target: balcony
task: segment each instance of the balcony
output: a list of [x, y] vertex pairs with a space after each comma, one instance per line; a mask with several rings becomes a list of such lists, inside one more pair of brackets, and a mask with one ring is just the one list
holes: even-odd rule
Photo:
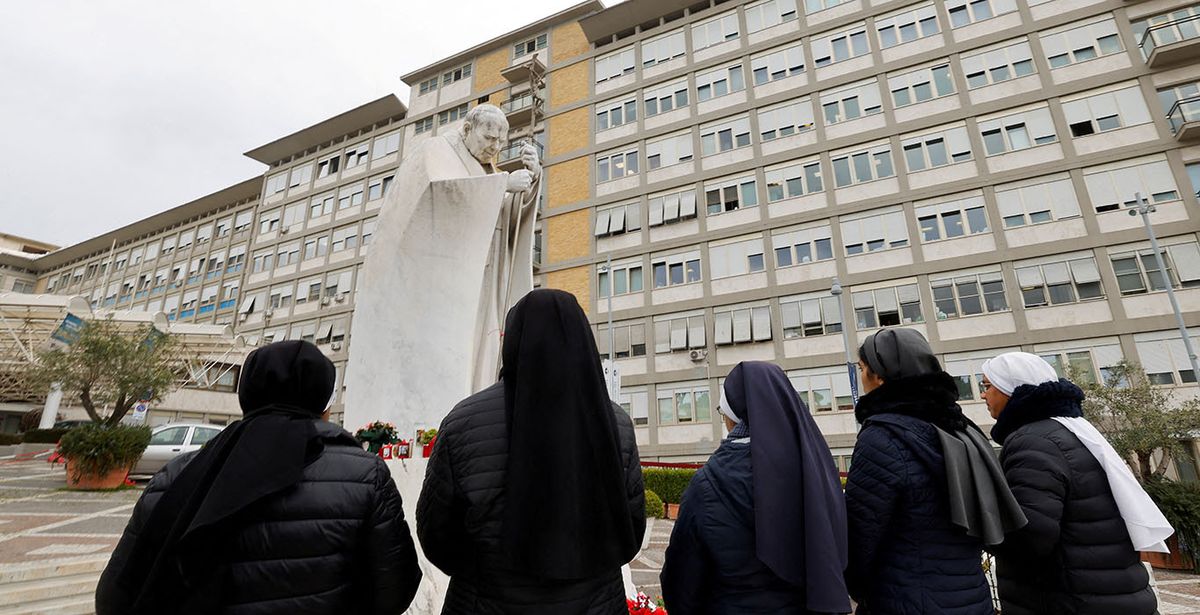
[[1177, 141], [1184, 142], [1191, 142], [1200, 140], [1200, 96], [1180, 100], [1175, 103], [1167, 115], [1168, 122]]
[[[523, 146], [531, 141], [526, 140], [523, 140], [512, 143], [497, 155], [496, 167], [502, 171], [511, 172], [523, 168], [520, 157], [520, 153]], [[544, 158], [544, 146], [536, 141], [532, 141], [536, 146], [540, 158]]]
[[501, 107], [511, 128], [534, 124], [534, 116], [543, 116], [544, 91], [527, 91], [515, 96], [502, 104]]
[[1179, 64], [1200, 59], [1200, 15], [1186, 15], [1168, 22], [1150, 26], [1143, 35], [1139, 43], [1148, 67], [1157, 68]]
[[502, 70], [501, 74], [506, 80], [515, 85], [523, 84], [533, 82], [540, 83], [545, 75], [546, 69], [544, 65], [537, 56], [537, 54], [532, 54], [528, 60], [508, 67]]

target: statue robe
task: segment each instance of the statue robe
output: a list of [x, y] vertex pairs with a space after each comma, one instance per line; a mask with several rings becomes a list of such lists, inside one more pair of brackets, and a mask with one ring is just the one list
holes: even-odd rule
[[403, 435], [413, 434], [414, 429], [435, 427], [457, 402], [496, 382], [499, 370], [502, 322], [509, 308], [533, 288], [532, 258], [538, 182], [526, 193], [506, 193], [507, 174], [472, 158], [458, 131], [426, 140], [403, 161], [384, 204], [369, 253], [359, 278], [346, 383], [344, 424], [352, 431], [374, 420], [392, 421]]

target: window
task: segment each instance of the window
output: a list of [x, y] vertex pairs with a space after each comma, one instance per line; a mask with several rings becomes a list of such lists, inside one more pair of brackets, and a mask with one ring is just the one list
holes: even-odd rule
[[1040, 36], [1044, 53], [1052, 70], [1099, 57], [1124, 51], [1115, 21], [1111, 17], [1099, 22], [1051, 34], [1044, 34]]
[[535, 37], [521, 42], [514, 45], [514, 51], [513, 55], [514, 59], [522, 57], [526, 55], [536, 53], [536, 51], [547, 47], [548, 36], [545, 32]]
[[638, 174], [638, 158], [639, 154], [635, 146], [633, 150], [617, 152], [608, 152], [597, 156], [597, 183], [604, 182]]
[[810, 337], [838, 333], [842, 332], [842, 316], [839, 306], [838, 298], [829, 296], [825, 292], [818, 295], [812, 295], [790, 298], [784, 298], [780, 300], [781, 319], [784, 339], [794, 339], [802, 337]]
[[970, 90], [1030, 75], [1036, 73], [1028, 40], [1022, 39], [1020, 42], [962, 57], [962, 66]]
[[877, 32], [880, 47], [884, 49], [911, 42], [940, 33], [935, 7], [932, 3], [912, 9], [907, 10], [874, 20]]
[[596, 131], [602, 131], [636, 121], [637, 117], [637, 108], [636, 99], [610, 101], [596, 105]]
[[300, 246], [299, 242], [294, 242], [278, 246], [275, 259], [276, 267], [282, 267], [294, 264], [299, 262], [299, 256]]
[[909, 242], [904, 214], [901, 208], [897, 207], [886, 210], [877, 210], [863, 214], [845, 217], [840, 221], [840, 225], [846, 256], [908, 246]]
[[643, 269], [639, 261], [634, 263], [614, 264], [611, 272], [604, 271], [604, 265], [597, 267], [599, 296], [603, 298], [608, 297], [611, 289], [613, 296], [643, 292]]
[[751, 146], [750, 125], [748, 115], [734, 119], [706, 125], [700, 127], [702, 152], [702, 156], [708, 156], [738, 148]]
[[324, 296], [331, 298], [348, 294], [352, 289], [352, 270], [347, 269], [345, 270], [329, 273], [325, 276], [324, 283]]
[[[1164, 277], [1152, 250], [1144, 249], [1135, 251], [1111, 254], [1110, 257], [1121, 294], [1127, 295], [1166, 290]], [[1161, 247], [1161, 256], [1166, 269], [1166, 276], [1174, 288], [1200, 286], [1200, 246], [1192, 242]]]
[[835, 408], [839, 411], [854, 411], [854, 402], [847, 369], [844, 365], [836, 367], [788, 372], [788, 376], [801, 401], [807, 405], [812, 413], [832, 412]]
[[[1151, 383], [1158, 385], [1195, 384], [1197, 380], [1184, 344], [1178, 331], [1173, 330], [1169, 332], [1161, 332], [1134, 334], [1135, 344], [1141, 365]], [[1188, 334], [1192, 339], [1193, 345], [1200, 343], [1200, 337], [1195, 329], [1189, 329]], [[1102, 367], [1101, 372], [1105, 371]]]
[[[280, 225], [281, 212], [278, 208], [265, 213], [260, 216], [259, 231], [259, 235], [278, 230]], [[183, 249], [181, 244], [181, 250]], [[190, 244], [190, 236], [189, 241]]]
[[864, 24], [848, 30], [813, 39], [811, 43], [815, 66], [819, 68], [868, 54], [870, 53], [870, 47]]
[[759, 85], [801, 74], [805, 71], [805, 60], [802, 46], [799, 44], [753, 56], [751, 60], [751, 67], [754, 85]]
[[806, 14], [811, 14], [843, 4], [852, 1], [850, 0], [804, 0]]
[[956, 127], [914, 138], [906, 138], [901, 141], [908, 172], [912, 173], [971, 160], [972, 155], [965, 127]]
[[320, 179], [327, 177], [334, 176], [338, 173], [341, 159], [339, 155], [335, 155], [318, 162], [317, 167], [318, 171], [317, 178]]
[[933, 66], [889, 77], [888, 86], [893, 100], [894, 106], [898, 108], [954, 94], [956, 90], [950, 68], [949, 63], [939, 63]]
[[361, 245], [365, 246], [369, 245], [373, 236], [375, 228], [379, 218], [371, 218], [363, 222], [361, 237]]
[[[191, 230], [185, 231], [180, 234], [178, 244], [178, 250], [182, 252], [190, 248], [193, 242], [195, 234], [195, 229]], [[101, 265], [101, 274], [103, 274], [107, 263]], [[278, 217], [278, 209], [274, 213]]]
[[1017, 10], [1014, 0], [948, 0], [946, 4], [952, 28], [958, 28], [989, 19], [996, 16]]
[[1073, 303], [1086, 300], [1104, 298], [1099, 273], [1093, 256], [1037, 265], [1023, 266], [1017, 262], [1016, 273], [1021, 289], [1024, 306], [1028, 308]]
[[373, 160], [381, 158], [397, 152], [400, 145], [401, 134], [398, 130], [388, 134], [380, 136], [375, 138], [371, 156]]
[[625, 75], [633, 73], [636, 67], [635, 62], [635, 49], [631, 46], [595, 59], [595, 83], [599, 83]]
[[394, 180], [394, 174], [371, 179], [368, 185], [368, 190], [367, 201], [373, 201], [379, 199], [385, 196]]
[[439, 78], [435, 76], [435, 77], [420, 82], [419, 87], [419, 95], [424, 95], [437, 89], [439, 82]]
[[881, 101], [877, 79], [872, 79], [866, 82], [862, 82], [820, 94], [820, 102], [826, 126], [882, 112]]
[[325, 215], [331, 214], [334, 210], [336, 201], [335, 193], [331, 192], [322, 195], [314, 196], [310, 201], [310, 208], [309, 217], [312, 219]]
[[332, 251], [336, 253], [345, 250], [354, 250], [358, 245], [358, 224], [348, 225], [334, 230], [332, 234]]
[[[619, 323], [613, 325], [611, 334], [612, 342], [612, 353], [615, 359], [646, 356], [645, 326], [641, 323]], [[608, 358], [610, 354], [610, 333], [607, 325], [601, 324], [598, 328], [595, 338], [599, 355], [604, 359]]]
[[692, 32], [693, 52], [727, 41], [737, 39], [739, 35], [739, 25], [737, 11], [730, 11], [699, 23], [692, 26]]
[[[237, 233], [245, 230], [249, 228], [253, 219], [253, 210], [248, 209], [237, 213], [234, 224], [234, 232]], [[167, 253], [166, 243], [164, 240], [164, 254]]]
[[304, 254], [303, 259], [308, 260], [325, 256], [327, 254], [329, 245], [329, 236], [307, 237], [304, 243]]
[[640, 230], [640, 203], [635, 202], [597, 210], [596, 222], [594, 235], [598, 237], [625, 233]]
[[274, 287], [270, 290], [269, 305], [271, 309], [286, 308], [291, 306], [292, 302], [294, 289], [292, 284], [290, 283], [281, 286]]
[[766, 170], [765, 174], [768, 202], [774, 202], [823, 191], [820, 164], [819, 160], [804, 162], [790, 163], [786, 166]]
[[858, 331], [882, 327], [924, 323], [917, 284], [910, 284], [868, 291], [853, 292], [852, 297]]
[[283, 191], [287, 188], [288, 180], [288, 175], [285, 171], [268, 177], [266, 181], [265, 194], [269, 196]]
[[754, 33], [788, 21], [797, 19], [795, 0], [767, 0], [746, 5], [745, 11], [748, 33]]
[[999, 118], [980, 121], [979, 126], [987, 157], [1056, 142], [1057, 138], [1048, 106], [1032, 110], [1003, 116]]
[[301, 202], [289, 205], [283, 209], [281, 227], [290, 229], [294, 226], [300, 226], [304, 221], [306, 203], [302, 201]]
[[438, 113], [438, 125], [443, 126], [449, 123], [464, 119], [468, 111], [468, 105], [466, 102], [455, 107]]
[[18, 293], [31, 294], [34, 289], [34, 283], [27, 280], [14, 280], [12, 291]]
[[684, 423], [712, 423], [710, 394], [706, 383], [692, 385], [674, 385], [671, 389], [666, 385], [660, 385], [656, 391], [656, 398], [659, 415], [659, 424]]
[[975, 274], [960, 274], [942, 278], [931, 278], [930, 283], [938, 320], [1000, 312], [1009, 310], [1004, 288], [1003, 275], [998, 271]]
[[242, 245], [231, 248], [229, 253], [229, 257], [226, 268], [226, 273], [233, 273], [240, 272], [244, 267], [246, 251], [246, 246]]
[[649, 170], [672, 166], [684, 162], [691, 161], [693, 157], [693, 146], [692, 133], [688, 131], [646, 142], [646, 150], [647, 166]]
[[978, 196], [917, 208], [916, 213], [923, 243], [989, 232], [982, 196]]
[[652, 268], [654, 280], [654, 288], [660, 288], [701, 282], [701, 271], [699, 250], [676, 254], [664, 257], [654, 257], [652, 261]]
[[1063, 101], [1063, 110], [1073, 137], [1081, 137], [1134, 125], [1151, 122], [1150, 112], [1138, 86], [1132, 86], [1079, 99]]
[[434, 119], [433, 116], [421, 119], [414, 122], [414, 134], [418, 135], [427, 132], [432, 131], [434, 123]]
[[714, 341], [717, 346], [730, 344], [763, 342], [772, 340], [770, 310], [768, 305], [750, 307], [720, 308], [714, 309]]
[[664, 63], [673, 59], [686, 55], [685, 33], [682, 28], [642, 42], [641, 46], [642, 52], [642, 64], [644, 68]]
[[688, 88], [686, 80], [682, 80], [673, 83], [655, 87], [644, 92], [643, 97], [646, 118], [677, 109], [687, 107], [689, 103], [688, 96]]
[[805, 98], [758, 110], [758, 118], [761, 140], [767, 141], [813, 130], [814, 121], [810, 97]]
[[696, 75], [697, 98], [701, 102], [720, 97], [736, 92], [744, 90], [745, 86], [743, 69], [742, 64], [723, 68]]
[[709, 245], [709, 269], [711, 279], [717, 279], [762, 272], [765, 268], [763, 240], [759, 237], [747, 241], [743, 240], [732, 243], [727, 242], [715, 242]]
[[181, 427], [171, 427], [155, 432], [148, 445], [159, 446], [182, 446], [189, 429], [186, 425]]
[[1193, 163], [1185, 165], [1185, 169], [1189, 177], [1191, 188], [1198, 199], [1200, 199], [1200, 163]]
[[472, 65], [469, 63], [458, 68], [448, 71], [442, 75], [442, 86], [445, 86], [454, 83], [471, 76], [472, 70]]
[[655, 343], [655, 354], [660, 354], [683, 350], [696, 349], [702, 349], [706, 348], [705, 325], [705, 320], [702, 312], [693, 314], [672, 314], [655, 317], [654, 321]]
[[696, 195], [694, 190], [689, 189], [684, 191], [650, 196], [648, 201], [649, 215], [649, 226], [656, 226], [696, 218]]
[[836, 187], [841, 188], [856, 184], [887, 178], [895, 175], [891, 154], [890, 145], [884, 144], [864, 150], [835, 156], [832, 159]]
[[772, 236], [776, 268], [780, 268], [811, 263], [816, 261], [831, 260], [833, 256], [831, 233], [831, 228], [825, 225], [804, 229], [800, 229], [782, 232], [778, 232]]
[[345, 150], [344, 155], [344, 163], [343, 168], [348, 169], [353, 168], [365, 163], [369, 160], [369, 140], [350, 147]]
[[746, 207], [752, 207], [758, 204], [756, 180], [751, 176], [721, 181], [706, 182], [704, 186], [707, 215], [716, 215]]
[[1080, 212], [1077, 199], [1069, 178], [1064, 175], [1057, 179], [1039, 178], [1026, 182], [996, 186], [996, 198], [1000, 214], [1006, 228], [1011, 228], [1080, 216]]
[[1096, 170], [1084, 169], [1084, 179], [1091, 201], [1097, 212], [1115, 211], [1123, 207], [1136, 207], [1135, 193], [1140, 192], [1143, 199], [1147, 199], [1152, 203], [1160, 203], [1180, 200], [1180, 195], [1175, 184], [1169, 165], [1165, 159], [1138, 164], [1116, 163], [1123, 166], [1106, 170]]

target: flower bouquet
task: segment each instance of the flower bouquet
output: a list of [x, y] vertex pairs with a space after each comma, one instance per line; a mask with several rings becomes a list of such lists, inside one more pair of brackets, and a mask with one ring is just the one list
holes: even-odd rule
[[630, 615], [667, 615], [667, 611], [663, 608], [655, 603], [647, 596], [643, 593], [639, 592], [635, 598], [627, 598], [627, 604]]
[[380, 421], [376, 421], [359, 429], [355, 434], [355, 438], [361, 443], [366, 443], [368, 451], [374, 454], [378, 452], [383, 445], [394, 443], [398, 441], [398, 433], [395, 426], [391, 423]]

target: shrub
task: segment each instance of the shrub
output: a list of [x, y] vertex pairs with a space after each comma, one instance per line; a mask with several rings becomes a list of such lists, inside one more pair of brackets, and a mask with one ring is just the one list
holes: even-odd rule
[[0, 446], [14, 445], [22, 443], [22, 438], [20, 434], [16, 434], [0, 433]]
[[663, 518], [665, 513], [664, 508], [664, 503], [654, 491], [647, 490], [645, 493], [645, 513], [647, 518]]
[[22, 436], [23, 443], [57, 444], [62, 437], [67, 431], [66, 429], [34, 429], [25, 432]]
[[663, 502], [674, 504], [680, 503], [684, 492], [696, 472], [696, 469], [672, 468], [662, 468], [652, 467], [643, 469], [644, 486], [647, 491], [652, 491], [660, 497]]
[[103, 475], [118, 469], [129, 469], [139, 460], [150, 441], [151, 431], [149, 427], [137, 426], [92, 424], [74, 428], [63, 435], [59, 445], [60, 454], [68, 460], [72, 473], [77, 477], [81, 475]]
[[1149, 480], [1144, 483], [1144, 488], [1154, 501], [1175, 530], [1181, 551], [1191, 557], [1196, 566], [1196, 572], [1200, 572], [1200, 485], [1175, 482], [1159, 478]]

